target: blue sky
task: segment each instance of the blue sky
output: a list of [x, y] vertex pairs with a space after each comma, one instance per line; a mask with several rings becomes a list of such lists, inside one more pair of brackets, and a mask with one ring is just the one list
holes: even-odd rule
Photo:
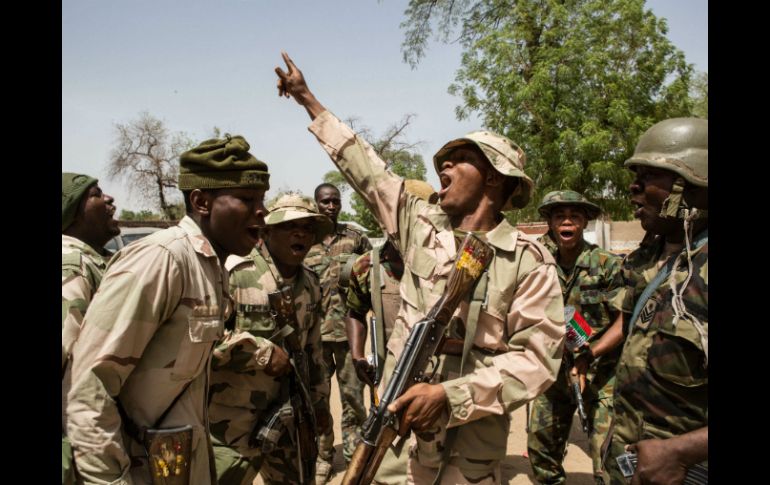
[[[453, 111], [459, 100], [446, 92], [460, 61], [460, 46], [433, 43], [416, 70], [403, 63], [400, 47], [404, 35], [399, 27], [408, 0], [325, 0], [321, 1], [217, 0], [65, 0], [62, 4], [62, 170], [85, 173], [98, 177], [102, 188], [115, 197], [118, 209], [154, 209], [123, 183], [106, 179], [106, 163], [115, 138], [114, 124], [129, 122], [144, 110], [165, 121], [169, 130], [186, 132], [196, 142], [210, 137], [214, 126], [233, 134], [241, 134], [251, 143], [251, 153], [268, 163], [271, 174], [271, 195], [285, 189], [297, 189], [309, 194], [333, 166], [307, 129], [308, 115], [292, 100], [278, 99], [273, 68], [282, 64], [280, 50], [286, 50], [302, 70], [320, 101], [341, 118], [356, 116], [377, 135], [409, 112], [416, 115], [407, 133], [408, 140], [422, 142], [419, 149], [427, 163], [444, 142], [481, 126], [477, 118], [458, 122]], [[647, 5], [657, 16], [668, 19], [669, 37], [698, 71], [708, 71], [708, 0], [648, 0]], [[437, 186], [437, 178], [428, 166], [428, 181]]]

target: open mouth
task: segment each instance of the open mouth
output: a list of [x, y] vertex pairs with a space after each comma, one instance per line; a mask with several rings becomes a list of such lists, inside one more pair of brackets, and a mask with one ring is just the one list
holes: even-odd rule
[[644, 207], [642, 203], [632, 200], [631, 199], [631, 204], [636, 208], [634, 212], [634, 217], [639, 218]]
[[560, 236], [565, 239], [569, 239], [573, 237], [575, 233], [574, 231], [569, 230], [559, 231]]
[[441, 188], [438, 192], [438, 197], [443, 198], [447, 192], [452, 183], [452, 179], [446, 174], [442, 172], [439, 175], [439, 177]]
[[290, 247], [292, 250], [293, 251], [298, 253], [306, 250], [306, 246], [304, 244], [296, 243], [295, 244], [291, 244]]

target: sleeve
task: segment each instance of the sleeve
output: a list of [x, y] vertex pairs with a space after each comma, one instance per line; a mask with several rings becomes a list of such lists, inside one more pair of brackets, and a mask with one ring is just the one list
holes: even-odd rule
[[540, 264], [522, 278], [515, 292], [507, 318], [508, 328], [515, 328], [508, 341], [509, 352], [483, 357], [483, 364], [474, 371], [459, 378], [442, 383], [446, 392], [450, 411], [448, 427], [462, 425], [491, 414], [501, 414], [512, 411], [543, 392], [555, 381], [561, 362], [565, 329], [562, 296], [555, 267], [550, 264]]
[[[426, 202], [404, 191], [402, 178], [386, 170], [386, 164], [366, 141], [359, 137], [346, 125], [327, 110], [315, 119], [309, 128], [353, 189], [360, 195], [385, 231], [394, 239], [400, 241], [401, 248], [406, 248], [410, 230], [414, 223], [418, 211], [414, 209], [427, 206]], [[368, 248], [372, 248], [367, 241]]]
[[255, 371], [263, 371], [270, 360], [274, 344], [266, 338], [254, 336], [250, 332], [237, 329], [226, 332], [222, 339], [216, 344], [212, 356], [212, 372], [225, 369], [236, 373], [251, 374]]
[[64, 368], [80, 332], [82, 326], [83, 318], [90, 303], [94, 290], [91, 286], [88, 279], [79, 271], [63, 270], [62, 275], [62, 370]]
[[613, 304], [617, 299], [624, 287], [622, 271], [622, 260], [619, 256], [611, 255], [606, 261], [603, 269], [604, 277], [604, 285], [605, 301], [607, 301], [611, 310], [620, 311], [621, 309], [614, 306]]
[[635, 273], [632, 269], [628, 256], [619, 265], [618, 276], [619, 286], [612, 296], [608, 298], [608, 303], [611, 309], [629, 314], [633, 313], [634, 304], [636, 299], [636, 295], [635, 291], [636, 283]]
[[358, 258], [354, 264], [346, 297], [346, 303], [349, 310], [361, 316], [365, 316], [371, 308], [371, 300], [369, 284], [370, 268], [370, 253], [367, 253]]
[[130, 460], [121, 436], [122, 422], [114, 400], [128, 377], [141, 359], [148, 342], [152, 339], [160, 324], [172, 315], [181, 297], [183, 275], [177, 263], [165, 248], [148, 246], [126, 252], [115, 261], [103, 280], [85, 316], [80, 335], [73, 349], [72, 386], [68, 395], [67, 416], [67, 434], [73, 445], [75, 462], [79, 473], [87, 484], [122, 484], [131, 483], [129, 472]]

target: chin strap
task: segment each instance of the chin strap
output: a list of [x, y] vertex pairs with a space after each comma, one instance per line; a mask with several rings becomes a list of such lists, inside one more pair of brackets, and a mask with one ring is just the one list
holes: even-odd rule
[[696, 317], [687, 311], [683, 298], [683, 294], [691, 279], [693, 270], [692, 263], [692, 252], [700, 247], [707, 242], [708, 238], [707, 229], [694, 243], [694, 249], [691, 241], [692, 235], [691, 233], [693, 222], [697, 219], [707, 218], [696, 208], [682, 208], [685, 236], [684, 240], [685, 244], [685, 251], [681, 251], [678, 255], [674, 264], [675, 269], [686, 256], [688, 268], [686, 276], [681, 285], [677, 285], [675, 276], [673, 273], [669, 279], [669, 285], [672, 292], [672, 305], [674, 312], [673, 324], [675, 327], [680, 319], [685, 319], [690, 321], [698, 332], [705, 356], [705, 361], [704, 365], [708, 367], [708, 337], [706, 334], [703, 323]]
[[685, 219], [690, 218], [690, 220], [705, 219], [708, 217], [708, 211], [689, 207], [684, 199], [683, 194], [687, 182], [681, 177], [677, 177], [669, 195], [663, 202], [659, 216], [665, 218], [670, 218]]

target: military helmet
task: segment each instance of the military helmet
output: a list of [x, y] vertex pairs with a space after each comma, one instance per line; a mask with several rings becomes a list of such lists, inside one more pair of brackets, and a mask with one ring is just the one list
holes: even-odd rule
[[452, 140], [444, 145], [433, 157], [434, 165], [437, 173], [441, 173], [441, 166], [455, 148], [470, 144], [479, 148], [494, 168], [500, 173], [506, 176], [519, 178], [520, 182], [510, 197], [503, 206], [501, 210], [509, 210], [513, 208], [522, 208], [526, 206], [534, 189], [534, 181], [524, 173], [524, 166], [526, 162], [526, 156], [523, 150], [506, 137], [490, 131], [475, 131], [465, 135], [464, 137]]
[[570, 206], [579, 206], [586, 211], [588, 221], [595, 219], [601, 214], [601, 209], [595, 204], [591, 202], [580, 193], [570, 190], [563, 190], [561, 191], [552, 191], [546, 194], [538, 208], [540, 215], [547, 219], [550, 217], [550, 213], [552, 209], [559, 205]]
[[269, 204], [268, 209], [270, 211], [265, 218], [265, 222], [267, 226], [275, 225], [295, 220], [310, 218], [316, 219], [316, 241], [320, 241], [326, 235], [332, 232], [335, 224], [326, 216], [319, 213], [315, 202], [310, 198], [300, 194], [294, 193], [286, 193], [280, 195]]
[[672, 118], [657, 123], [650, 128], [640, 137], [632, 157], [625, 162], [625, 166], [633, 170], [640, 165], [655, 167], [673, 171], [678, 174], [691, 184], [702, 187], [708, 187], [708, 120], [696, 118]]

